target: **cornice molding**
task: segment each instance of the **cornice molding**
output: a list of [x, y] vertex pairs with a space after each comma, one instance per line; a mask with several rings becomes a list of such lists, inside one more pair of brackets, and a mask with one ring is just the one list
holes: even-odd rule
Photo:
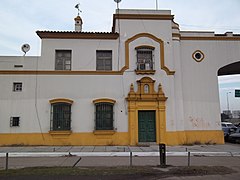
[[71, 71], [53, 70], [37, 70], [39, 71], [33, 70], [2, 70], [1, 69], [0, 74], [12, 74], [29, 75], [121, 75], [125, 72], [123, 71]]
[[151, 14], [114, 14], [113, 17], [113, 23], [112, 32], [115, 32], [116, 23], [116, 19], [128, 19], [132, 20], [130, 19], [139, 20], [169, 20], [173, 21], [174, 17], [174, 15], [167, 15]]
[[208, 41], [240, 41], [240, 36], [238, 37], [235, 36], [231, 37], [221, 36], [223, 37], [219, 36], [208, 37], [194, 36], [180, 36], [180, 40], [199, 40], [203, 41], [201, 40]]
[[118, 39], [119, 35], [118, 33], [107, 33], [99, 32], [101, 33], [87, 32], [76, 32], [74, 31], [70, 32], [46, 31], [36, 31], [37, 35], [42, 39], [101, 39], [114, 40]]
[[172, 20], [174, 19], [174, 15], [167, 15], [151, 14], [114, 14], [113, 17], [115, 19], [128, 19], [143, 20]]

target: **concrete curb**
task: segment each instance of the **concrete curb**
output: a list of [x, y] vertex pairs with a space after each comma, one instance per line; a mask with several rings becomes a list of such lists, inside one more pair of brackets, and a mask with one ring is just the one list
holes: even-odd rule
[[[62, 157], [67, 156], [72, 157], [70, 156], [89, 157], [128, 157], [130, 156], [130, 152], [9, 152], [9, 157]], [[227, 157], [225, 156], [232, 157], [240, 157], [240, 152], [190, 152], [191, 157], [192, 156], [199, 157], [205, 157], [216, 156]], [[159, 156], [159, 152], [132, 152], [133, 157], [150, 157]], [[166, 152], [167, 157], [168, 156], [182, 156], [180, 157], [188, 156], [188, 152]], [[6, 157], [6, 153], [0, 153], [0, 157]]]

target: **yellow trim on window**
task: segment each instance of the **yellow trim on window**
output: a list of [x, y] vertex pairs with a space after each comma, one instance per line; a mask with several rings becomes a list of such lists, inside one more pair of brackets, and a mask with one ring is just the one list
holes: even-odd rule
[[94, 104], [99, 103], [104, 103], [102, 102], [109, 103], [115, 104], [116, 100], [111, 99], [107, 98], [100, 98], [102, 99], [97, 99], [93, 100], [93, 102]]
[[57, 99], [53, 99], [49, 100], [50, 104], [59, 103], [64, 103], [73, 104], [74, 101], [69, 99], [63, 98], [55, 98]]
[[155, 70], [135, 70], [136, 74], [139, 75], [145, 75], [143, 74], [151, 75], [155, 74]]
[[112, 135], [116, 133], [114, 130], [96, 130], [92, 132], [95, 134], [93, 135]]
[[154, 50], [156, 48], [154, 46], [146, 45], [142, 45], [135, 47], [136, 50], [141, 49], [149, 49]]
[[129, 44], [137, 39], [142, 37], [146, 37], [151, 39], [159, 43], [160, 51], [160, 61], [161, 69], [164, 70], [167, 74], [168, 75], [174, 75], [175, 73], [175, 71], [173, 71], [169, 70], [169, 68], [165, 66], [165, 62], [164, 57], [165, 59], [164, 52], [164, 44], [163, 40], [162, 40], [151, 34], [147, 33], [139, 33], [130, 38], [126, 41], [125, 42], [125, 65], [121, 70], [121, 72], [123, 72], [128, 69], [129, 69], [129, 58], [130, 60], [129, 53]]
[[[204, 53], [200, 50], [197, 50], [193, 52], [192, 57], [196, 62], [201, 62], [205, 57]], [[199, 59], [198, 60], [195, 56], [196, 53], [199, 53], [203, 56]]]
[[49, 131], [49, 134], [54, 136], [55, 135], [59, 136], [60, 135], [64, 135], [62, 136], [67, 135], [69, 135], [73, 132], [70, 130], [66, 130], [68, 131]]

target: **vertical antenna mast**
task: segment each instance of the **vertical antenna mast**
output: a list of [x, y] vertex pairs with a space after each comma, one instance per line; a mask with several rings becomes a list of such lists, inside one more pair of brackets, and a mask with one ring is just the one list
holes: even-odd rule
[[[120, 34], [120, 23], [119, 19], [117, 19], [118, 25], [118, 31], [119, 35], [118, 42], [118, 64], [117, 62], [118, 69], [119, 71], [120, 63], [120, 40], [121, 42], [120, 37], [121, 37]], [[114, 0], [117, 4], [117, 10], [116, 12], [119, 16], [119, 2], [120, 4], [121, 0]]]
[[158, 10], [158, 0], [156, 0], [156, 10]]
[[119, 3], [122, 1], [120, 0], [114, 0], [117, 4], [117, 8], [119, 11]]

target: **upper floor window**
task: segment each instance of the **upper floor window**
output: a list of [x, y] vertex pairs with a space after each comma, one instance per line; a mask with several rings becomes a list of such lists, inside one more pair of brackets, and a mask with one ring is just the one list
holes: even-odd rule
[[110, 50], [97, 50], [96, 53], [96, 70], [100, 70], [107, 71], [112, 70], [112, 51]]
[[71, 52], [72, 54], [71, 50], [56, 50], [55, 59], [55, 70], [71, 70]]
[[13, 85], [13, 91], [22, 91], [22, 82], [14, 82]]
[[141, 47], [137, 47], [136, 49], [137, 53], [137, 70], [154, 70], [154, 63], [153, 59], [154, 53], [153, 54], [154, 50], [154, 47], [142, 46]]

